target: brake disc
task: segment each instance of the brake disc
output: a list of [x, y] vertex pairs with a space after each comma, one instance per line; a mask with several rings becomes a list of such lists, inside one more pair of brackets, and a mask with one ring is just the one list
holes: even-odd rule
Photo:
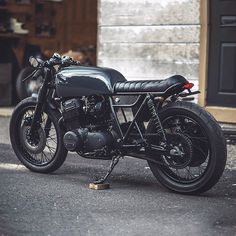
[[30, 128], [30, 126], [25, 124], [23, 124], [21, 128], [22, 132], [22, 143], [28, 151], [34, 154], [38, 154], [42, 152], [44, 149], [46, 145], [46, 135], [44, 129], [40, 126], [38, 130], [36, 132], [33, 139], [29, 134]]

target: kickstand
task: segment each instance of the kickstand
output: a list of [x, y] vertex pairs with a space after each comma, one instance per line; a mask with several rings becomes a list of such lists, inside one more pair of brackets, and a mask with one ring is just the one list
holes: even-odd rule
[[94, 182], [95, 185], [99, 184], [103, 184], [107, 179], [113, 170], [114, 168], [118, 163], [121, 156], [119, 155], [114, 157], [113, 157], [110, 164], [109, 169], [106, 175], [100, 179]]

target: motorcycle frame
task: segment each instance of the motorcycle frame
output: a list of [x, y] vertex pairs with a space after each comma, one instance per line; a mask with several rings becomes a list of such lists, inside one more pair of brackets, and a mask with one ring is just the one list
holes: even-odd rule
[[[143, 134], [139, 126], [139, 120], [143, 120], [142, 113], [142, 112], [146, 110], [147, 101], [150, 99], [154, 100], [154, 98], [158, 98], [149, 93], [145, 93], [147, 94], [139, 94], [138, 97], [134, 103], [130, 104], [115, 104], [114, 100], [112, 96], [109, 96], [110, 105], [112, 114], [115, 120], [115, 124], [119, 133], [120, 137], [119, 142], [121, 147], [125, 154], [126, 153], [130, 153], [132, 157], [133, 156], [144, 159], [148, 159], [147, 158], [145, 154], [146, 149], [153, 150], [154, 150], [162, 154], [166, 152], [166, 149], [161, 146], [153, 145], [149, 145], [146, 141], [144, 137], [148, 136], [148, 134]], [[121, 128], [121, 123], [120, 125], [119, 119], [115, 110], [115, 108], [121, 108], [122, 113], [124, 117], [126, 124], [127, 122], [126, 117], [123, 108], [133, 108], [140, 103], [142, 103], [141, 104], [135, 114], [133, 119], [129, 125], [126, 132], [124, 133]], [[127, 140], [130, 136], [131, 131], [134, 126], [135, 126], [142, 140], [142, 143], [136, 144], [129, 144], [128, 145]], [[164, 98], [160, 97], [158, 102], [156, 105], [158, 109], [162, 104], [162, 102]], [[129, 148], [134, 149], [133, 152], [130, 152]], [[139, 152], [141, 148], [144, 148], [143, 152]], [[149, 159], [153, 161], [152, 157]]]
[[[146, 150], [152, 150], [160, 154], [165, 154], [167, 145], [163, 139], [165, 146], [149, 145], [146, 141], [144, 137], [150, 136], [147, 134], [143, 134], [139, 126], [140, 120], [143, 121], [142, 113], [146, 108], [147, 102], [150, 98], [155, 104], [156, 114], [158, 117], [158, 110], [162, 105], [165, 98], [160, 95], [162, 94], [140, 93], [138, 94], [133, 94], [134, 95], [138, 95], [138, 97], [134, 103], [130, 104], [115, 104], [113, 96], [121, 95], [119, 94], [104, 95], [108, 97], [112, 115], [115, 121], [116, 130], [119, 134], [118, 144], [119, 148], [123, 155], [128, 154], [128, 155], [143, 159], [152, 161], [160, 164], [160, 162], [146, 155]], [[33, 137], [35, 133], [34, 131], [37, 130], [37, 127], [41, 118], [41, 114], [45, 106], [49, 106], [50, 108], [59, 110], [60, 106], [58, 103], [59, 99], [55, 97], [55, 87], [52, 81], [55, 71], [44, 67], [44, 81], [38, 95], [37, 103], [31, 124], [30, 135]], [[139, 104], [138, 110], [135, 113], [133, 119], [129, 125], [126, 132], [123, 133], [119, 119], [117, 115], [116, 108], [121, 108], [122, 113], [127, 124], [126, 117], [123, 108], [130, 108], [132, 109]], [[131, 129], [135, 126], [141, 138], [142, 142], [135, 144], [131, 144], [127, 143], [127, 139], [130, 137]], [[183, 96], [188, 96], [194, 94], [191, 91]], [[50, 124], [50, 119], [46, 121], [48, 127]], [[131, 94], [121, 94], [124, 96], [131, 95]], [[174, 94], [170, 96], [179, 96]], [[143, 148], [143, 151], [140, 150]], [[47, 95], [50, 94], [50, 96]]]

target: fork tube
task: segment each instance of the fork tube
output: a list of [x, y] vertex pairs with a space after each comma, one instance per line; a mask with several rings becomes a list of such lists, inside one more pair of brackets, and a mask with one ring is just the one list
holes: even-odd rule
[[32, 121], [30, 130], [30, 134], [34, 134], [35, 131], [39, 128], [40, 124], [41, 115], [43, 108], [43, 106], [46, 100], [47, 90], [48, 92], [47, 86], [48, 88], [48, 82], [49, 82], [51, 78], [50, 71], [51, 70], [47, 69], [46, 72], [43, 85], [39, 91], [38, 99], [36, 107], [34, 113]]

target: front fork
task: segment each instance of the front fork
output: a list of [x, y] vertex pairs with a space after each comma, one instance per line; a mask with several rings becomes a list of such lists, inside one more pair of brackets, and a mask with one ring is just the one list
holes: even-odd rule
[[[42, 115], [44, 105], [47, 99], [48, 87], [48, 85], [51, 80], [51, 72], [50, 70], [46, 68], [45, 71], [44, 81], [42, 87], [40, 88], [37, 100], [37, 105], [36, 105], [33, 117], [31, 124], [30, 131], [30, 136], [33, 138], [37, 132], [36, 132], [40, 127], [41, 117], [41, 113]], [[48, 123], [49, 123], [49, 121], [45, 122]]]

